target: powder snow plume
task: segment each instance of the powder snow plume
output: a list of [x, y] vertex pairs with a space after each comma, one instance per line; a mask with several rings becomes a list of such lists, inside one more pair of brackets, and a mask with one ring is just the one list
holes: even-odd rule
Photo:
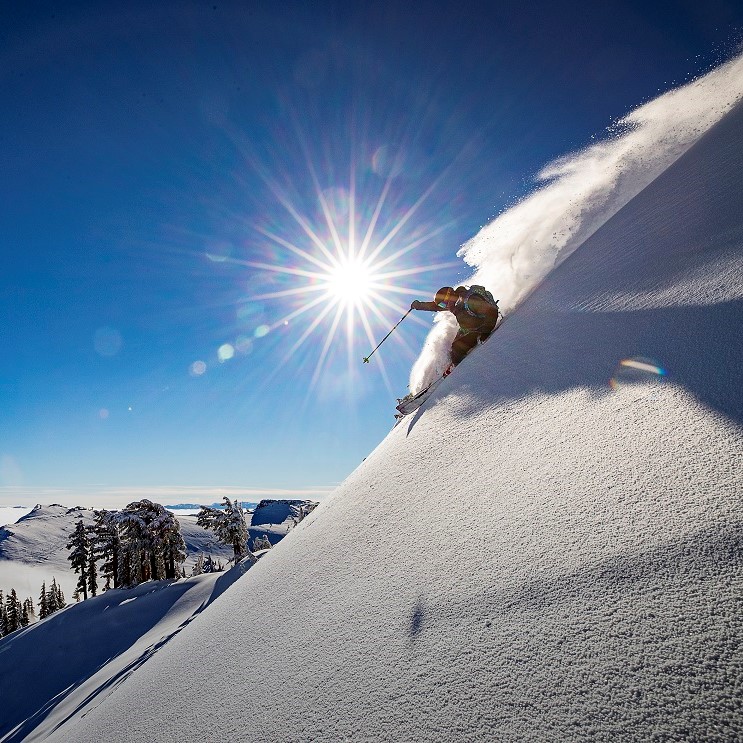
[[[458, 255], [476, 271], [467, 283], [484, 284], [500, 301], [501, 310], [507, 314], [549, 273], [686, 151], [743, 97], [743, 54], [710, 72], [639, 107], [615, 123], [610, 138], [556, 160], [544, 168], [537, 177], [542, 186], [487, 225], [458, 251]], [[458, 327], [449, 312], [436, 315], [434, 325], [411, 372], [410, 389], [414, 394], [440, 375], [448, 362], [448, 350]]]

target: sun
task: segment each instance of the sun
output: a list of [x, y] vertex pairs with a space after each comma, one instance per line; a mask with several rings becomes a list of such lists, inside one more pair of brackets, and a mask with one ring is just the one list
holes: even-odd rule
[[344, 258], [329, 271], [327, 286], [329, 297], [337, 300], [347, 305], [363, 306], [371, 295], [374, 287], [374, 272], [372, 267], [365, 261], [353, 258]]
[[[266, 260], [230, 259], [261, 276], [262, 287], [240, 299], [258, 305], [266, 319], [255, 331], [256, 337], [265, 337], [278, 330], [283, 334], [282, 352], [268, 377], [273, 378], [290, 360], [310, 370], [308, 392], [314, 388], [326, 368], [337, 370], [344, 364], [343, 379], [355, 380], [354, 368], [403, 315], [410, 316], [407, 327], [414, 323], [427, 330], [431, 322], [408, 314], [411, 298], [426, 296], [431, 287], [418, 283], [423, 274], [460, 266], [460, 261], [423, 262], [417, 250], [449, 229], [449, 223], [437, 224], [414, 218], [443, 175], [437, 178], [407, 205], [392, 195], [394, 174], [378, 182], [362, 180], [364, 193], [358, 192], [357, 165], [351, 162], [348, 186], [334, 185], [321, 188], [317, 170], [307, 151], [307, 163], [316, 200], [314, 209], [310, 200], [301, 207], [298, 195], [284, 186], [256, 161], [254, 167], [286, 214], [277, 214], [267, 207], [260, 218], [250, 225], [265, 253]], [[414, 346], [403, 331], [396, 333], [385, 350], [394, 359], [402, 353], [414, 358]], [[391, 392], [392, 388], [385, 367], [385, 353], [378, 353], [375, 365]]]

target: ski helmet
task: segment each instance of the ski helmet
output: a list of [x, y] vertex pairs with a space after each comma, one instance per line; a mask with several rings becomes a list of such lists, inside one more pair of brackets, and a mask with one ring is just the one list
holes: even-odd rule
[[436, 292], [435, 299], [436, 304], [443, 309], [447, 309], [453, 306], [457, 299], [457, 295], [453, 287], [446, 286], [441, 288]]

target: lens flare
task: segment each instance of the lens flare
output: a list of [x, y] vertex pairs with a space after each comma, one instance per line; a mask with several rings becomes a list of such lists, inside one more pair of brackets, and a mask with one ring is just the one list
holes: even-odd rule
[[612, 389], [616, 390], [624, 384], [652, 381], [650, 380], [661, 378], [667, 375], [667, 371], [654, 360], [640, 357], [635, 357], [621, 360], [617, 366], [614, 374], [610, 380], [609, 385]]

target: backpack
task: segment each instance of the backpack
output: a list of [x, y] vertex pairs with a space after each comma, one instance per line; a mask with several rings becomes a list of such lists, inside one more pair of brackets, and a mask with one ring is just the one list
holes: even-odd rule
[[471, 285], [464, 294], [460, 295], [460, 300], [466, 312], [470, 315], [477, 318], [483, 318], [486, 316], [476, 312], [469, 305], [469, 300], [474, 294], [484, 299], [489, 305], [495, 309], [495, 317], [497, 321], [499, 311], [498, 304], [499, 300], [495, 300], [492, 294], [484, 286], [478, 285]]

